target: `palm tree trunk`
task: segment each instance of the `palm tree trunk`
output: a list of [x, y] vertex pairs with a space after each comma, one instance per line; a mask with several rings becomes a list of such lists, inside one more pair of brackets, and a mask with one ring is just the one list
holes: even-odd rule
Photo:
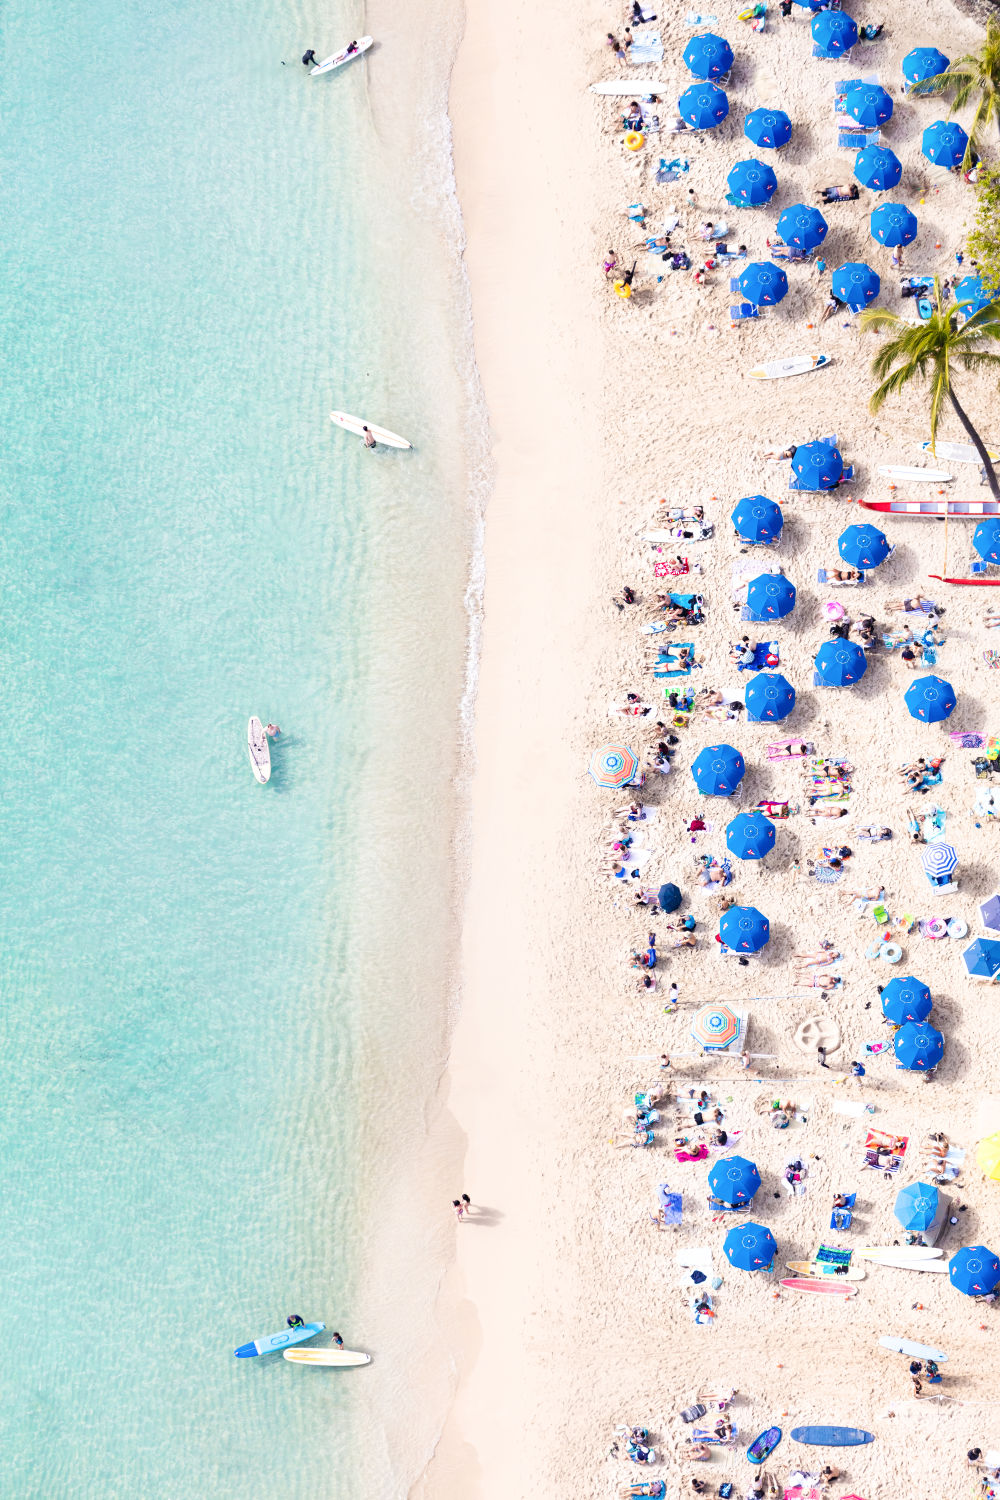
[[948, 395], [954, 410], [966, 432], [980, 456], [990, 490], [994, 499], [1000, 502], [1000, 486], [986, 447], [949, 385]]

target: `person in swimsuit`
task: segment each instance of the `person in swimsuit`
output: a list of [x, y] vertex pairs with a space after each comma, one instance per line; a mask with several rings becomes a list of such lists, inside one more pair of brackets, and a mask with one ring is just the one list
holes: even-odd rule
[[376, 441], [370, 429], [367, 425], [363, 425], [362, 432], [364, 443], [367, 448], [373, 450], [376, 448]]
[[310, 67], [317, 64], [317, 59], [314, 50], [310, 48], [303, 55], [301, 59], [303, 66]]

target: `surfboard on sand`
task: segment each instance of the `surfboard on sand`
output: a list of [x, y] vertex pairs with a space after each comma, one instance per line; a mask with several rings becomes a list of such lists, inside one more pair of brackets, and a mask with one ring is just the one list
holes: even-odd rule
[[[936, 442], [933, 451], [930, 441], [926, 441], [921, 444], [921, 449], [933, 457], [951, 463], [970, 463], [978, 466], [982, 464], [982, 459], [974, 445], [948, 442]], [[987, 448], [987, 452], [991, 461], [1000, 460], [1000, 452]]]
[[286, 1349], [283, 1356], [292, 1362], [318, 1366], [339, 1367], [354, 1367], [368, 1364], [371, 1360], [370, 1354], [334, 1347], [305, 1349], [301, 1348]]
[[669, 87], [661, 81], [648, 79], [632, 79], [628, 80], [606, 80], [590, 85], [590, 91], [599, 95], [640, 99], [651, 94], [661, 95], [670, 93]]
[[262, 785], [267, 782], [271, 773], [269, 741], [259, 717], [254, 716], [249, 719], [247, 736], [248, 752], [254, 776]]
[[819, 1278], [811, 1278], [797, 1277], [781, 1279], [780, 1285], [789, 1289], [802, 1292], [826, 1294], [847, 1298], [857, 1295], [858, 1288], [854, 1285], [844, 1285], [833, 1277], [824, 1276]]
[[945, 1260], [929, 1259], [911, 1259], [886, 1254], [876, 1257], [867, 1258], [870, 1265], [904, 1269], [920, 1272], [934, 1272], [942, 1274], [948, 1274], [948, 1264]]
[[863, 1246], [853, 1250], [853, 1257], [871, 1260], [878, 1259], [885, 1255], [911, 1260], [940, 1259], [944, 1253], [942, 1249], [930, 1246], [919, 1246], [891, 1245], [889, 1246]]
[[930, 1359], [938, 1363], [947, 1362], [948, 1356], [946, 1352], [917, 1342], [895, 1336], [881, 1336], [878, 1341], [880, 1346], [890, 1350], [913, 1358], [924, 1359]]
[[898, 465], [878, 466], [877, 471], [880, 475], [896, 482], [917, 483], [944, 483], [952, 481], [954, 475], [942, 470]]
[[847, 1427], [821, 1426], [805, 1426], [792, 1429], [791, 1436], [795, 1441], [808, 1444], [827, 1446], [861, 1446], [874, 1441], [874, 1435], [862, 1429]]
[[816, 355], [799, 355], [763, 364], [753, 368], [749, 372], [750, 378], [770, 380], [794, 376], [824, 367], [831, 362], [831, 356], [824, 354]]
[[771, 1427], [760, 1434], [749, 1446], [746, 1451], [746, 1455], [750, 1463], [759, 1464], [764, 1463], [780, 1442], [782, 1435], [782, 1429], [775, 1427]]
[[367, 426], [377, 442], [387, 446], [402, 449], [409, 449], [413, 446], [408, 440], [382, 427], [340, 411], [331, 411], [330, 420], [345, 430], [358, 436], [362, 436], [364, 426]]
[[786, 1263], [787, 1268], [797, 1276], [812, 1278], [830, 1278], [834, 1281], [850, 1282], [865, 1279], [867, 1272], [862, 1267], [840, 1266], [834, 1263], [819, 1261], [796, 1261]]

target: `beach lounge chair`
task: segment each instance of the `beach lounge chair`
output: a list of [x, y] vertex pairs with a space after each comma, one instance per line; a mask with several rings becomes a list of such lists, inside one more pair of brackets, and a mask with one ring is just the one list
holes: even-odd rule
[[787, 739], [769, 743], [766, 747], [766, 759], [771, 760], [780, 760], [800, 757], [814, 753], [814, 747], [812, 743], [798, 739]]
[[731, 1204], [714, 1197], [710, 1194], [708, 1198], [709, 1209], [713, 1212], [736, 1213], [748, 1213], [752, 1205], [750, 1203], [742, 1204]]
[[827, 569], [819, 568], [817, 574], [817, 581], [826, 584], [830, 587], [856, 587], [866, 582], [866, 574], [861, 570], [857, 579], [830, 579]]
[[731, 324], [734, 326], [742, 321], [757, 320], [760, 316], [758, 308], [747, 302], [730, 307]]
[[837, 147], [858, 151], [870, 145], [879, 144], [881, 137], [881, 130], [877, 128], [866, 130], [859, 128], [838, 130]]
[[845, 1195], [846, 1201], [846, 1206], [842, 1208], [833, 1208], [829, 1227], [838, 1232], [843, 1232], [850, 1228], [853, 1216], [852, 1212], [856, 1199], [856, 1193]]

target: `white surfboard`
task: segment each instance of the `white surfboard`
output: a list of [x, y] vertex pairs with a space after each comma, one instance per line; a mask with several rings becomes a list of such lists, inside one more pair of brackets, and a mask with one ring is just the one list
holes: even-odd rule
[[370, 1354], [338, 1348], [291, 1348], [283, 1351], [285, 1358], [292, 1362], [311, 1365], [334, 1367], [353, 1367], [365, 1365], [371, 1362]]
[[875, 1257], [868, 1257], [868, 1263], [889, 1268], [898, 1268], [924, 1272], [948, 1273], [948, 1263], [944, 1260], [925, 1259], [921, 1260], [913, 1260], [900, 1256], [886, 1254]]
[[876, 1261], [886, 1255], [901, 1259], [918, 1261], [940, 1259], [943, 1255], [943, 1250], [935, 1247], [921, 1246], [893, 1245], [889, 1246], [866, 1246], [853, 1250], [853, 1257]]
[[[922, 450], [943, 461], [954, 463], [970, 463], [979, 466], [983, 461], [974, 445], [945, 442], [938, 442], [933, 453], [931, 443], [926, 441], [921, 444]], [[991, 462], [1000, 459], [1000, 452], [987, 448], [987, 452]]]
[[349, 52], [347, 46], [320, 62], [311, 69], [311, 76], [316, 76], [328, 73], [340, 67], [366, 52], [373, 44], [373, 39], [370, 35], [357, 40], [353, 50]]
[[247, 736], [249, 757], [255, 778], [262, 784], [268, 782], [271, 772], [269, 741], [259, 717], [254, 716], [249, 719]]
[[877, 472], [881, 475], [893, 480], [903, 482], [930, 482], [942, 483], [949, 482], [954, 478], [950, 473], [941, 470], [904, 466], [891, 465], [889, 466], [879, 466]]
[[340, 411], [331, 411], [330, 420], [345, 430], [359, 436], [363, 436], [363, 429], [366, 425], [377, 442], [387, 446], [402, 449], [409, 449], [413, 446], [408, 440], [388, 430], [374, 424]]
[[913, 1358], [930, 1359], [939, 1364], [948, 1361], [947, 1353], [934, 1347], [921, 1344], [917, 1342], [893, 1336], [883, 1336], [879, 1338], [880, 1346]]
[[632, 80], [607, 80], [590, 85], [590, 91], [605, 96], [641, 99], [652, 94], [661, 95], [669, 93], [668, 86], [661, 81], [649, 79], [636, 79]]
[[817, 355], [798, 355], [771, 362], [755, 367], [749, 371], [750, 378], [769, 380], [789, 377], [809, 372], [827, 365], [831, 362], [832, 357], [826, 354]]

